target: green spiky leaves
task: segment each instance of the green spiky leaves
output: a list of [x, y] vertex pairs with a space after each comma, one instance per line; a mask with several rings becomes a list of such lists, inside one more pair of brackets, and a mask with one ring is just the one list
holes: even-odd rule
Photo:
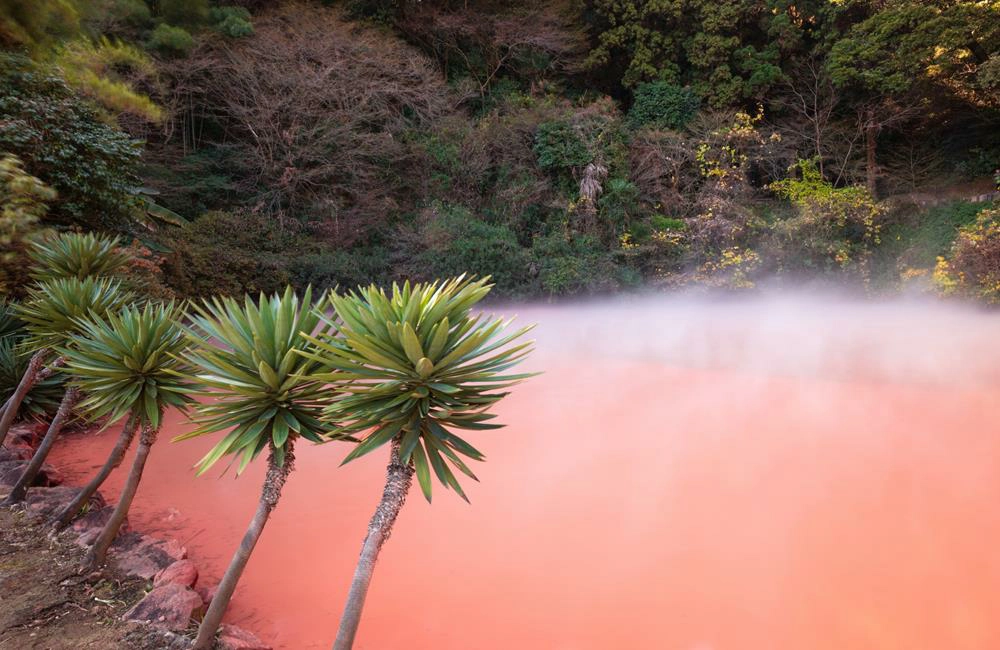
[[286, 445], [299, 436], [314, 442], [323, 442], [322, 434], [328, 428], [321, 420], [325, 384], [314, 376], [317, 363], [299, 353], [308, 345], [302, 334], [325, 331], [324, 324], [314, 309], [310, 288], [300, 300], [289, 287], [283, 295], [261, 296], [257, 302], [247, 297], [242, 304], [230, 298], [214, 299], [194, 308], [190, 336], [193, 346], [185, 357], [194, 368], [192, 378], [210, 389], [214, 401], [198, 404], [196, 419], [198, 429], [175, 439], [183, 440], [227, 429], [232, 429], [198, 464], [199, 473], [203, 473], [227, 454], [239, 459], [238, 474], [269, 444], [274, 447], [279, 463], [283, 462]]
[[24, 346], [30, 350], [63, 347], [71, 336], [78, 331], [81, 320], [93, 317], [101, 318], [107, 314], [116, 312], [134, 301], [134, 294], [121, 288], [119, 282], [106, 278], [61, 278], [42, 283], [30, 289], [27, 299], [17, 306], [17, 315], [24, 323], [28, 336]]
[[172, 302], [167, 304], [125, 308], [120, 313], [108, 315], [105, 319], [91, 318], [80, 321], [80, 334], [72, 345], [59, 350], [67, 360], [66, 371], [86, 396], [79, 406], [93, 419], [106, 417], [112, 422], [129, 413], [136, 417], [141, 425], [158, 429], [163, 411], [169, 407], [184, 409], [191, 403], [192, 383], [181, 374], [183, 363], [180, 358], [188, 343], [187, 336], [178, 321], [182, 311]]
[[129, 254], [120, 248], [120, 240], [116, 237], [107, 237], [90, 233], [84, 234], [68, 232], [59, 234], [32, 244], [32, 249], [29, 253], [32, 261], [31, 277], [40, 283], [57, 278], [83, 278], [109, 275], [126, 264], [130, 259]]
[[[21, 337], [11, 335], [0, 338], [0, 403], [4, 403], [13, 394], [26, 371], [32, 354], [21, 347]], [[21, 412], [27, 412], [35, 416], [42, 417], [52, 415], [58, 407], [64, 391], [63, 381], [66, 377], [61, 373], [56, 373], [35, 383], [25, 397], [21, 405]]]
[[425, 498], [431, 499], [431, 472], [445, 486], [467, 499], [452, 468], [477, 481], [464, 459], [483, 460], [483, 455], [453, 431], [496, 429], [490, 407], [507, 395], [506, 388], [532, 375], [506, 373], [532, 351], [532, 342], [515, 343], [529, 328], [504, 333], [510, 322], [472, 313], [472, 307], [489, 293], [488, 278], [473, 280], [462, 277], [439, 283], [393, 286], [391, 296], [376, 286], [329, 299], [340, 322], [328, 321], [330, 332], [307, 337], [315, 346], [308, 356], [321, 362], [330, 374], [322, 379], [338, 385], [342, 392], [330, 398], [324, 417], [335, 425], [332, 434], [340, 437], [367, 433], [343, 462], [349, 462], [399, 437], [403, 463], [412, 462]]
[[19, 335], [22, 333], [24, 324], [17, 315], [16, 305], [0, 296], [0, 338]]

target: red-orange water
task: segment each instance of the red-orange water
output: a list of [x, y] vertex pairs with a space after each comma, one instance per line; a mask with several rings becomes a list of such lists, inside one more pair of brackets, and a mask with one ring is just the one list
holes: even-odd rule
[[[509, 428], [470, 436], [489, 461], [476, 469], [483, 483], [469, 486], [471, 506], [440, 488], [431, 506], [413, 492], [380, 559], [356, 647], [360, 649], [592, 650], [614, 648], [701, 650], [754, 649], [866, 649], [947, 650], [1000, 648], [1000, 399], [1000, 318], [928, 304], [859, 305], [847, 302], [791, 299], [724, 303], [665, 299], [583, 307], [520, 308], [522, 320], [539, 322], [538, 351], [530, 366], [546, 373], [520, 387], [498, 409]], [[294, 474], [240, 584], [229, 619], [246, 623], [281, 649], [329, 648], [368, 519], [380, 494], [385, 453], [339, 468], [344, 446], [300, 447]], [[182, 541], [212, 582], [222, 573], [254, 510], [263, 469], [258, 466], [239, 478], [194, 478], [190, 468], [213, 441], [169, 444], [168, 437], [188, 428], [175, 414], [152, 454], [131, 518], [138, 527], [166, 532]], [[54, 462], [72, 466], [78, 479], [102, 461], [116, 431], [63, 441]], [[116, 497], [123, 470], [108, 489]]]

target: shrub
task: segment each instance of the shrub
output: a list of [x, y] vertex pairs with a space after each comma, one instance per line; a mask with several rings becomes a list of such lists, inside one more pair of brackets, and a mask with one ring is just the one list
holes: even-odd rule
[[173, 25], [198, 26], [205, 24], [209, 20], [210, 12], [208, 0], [159, 0], [157, 4], [160, 16], [164, 21]]
[[607, 182], [603, 193], [598, 201], [599, 213], [602, 223], [610, 232], [616, 236], [628, 229], [631, 220], [637, 216], [639, 209], [639, 192], [637, 187], [627, 179], [613, 178]]
[[952, 249], [950, 262], [941, 265], [953, 281], [958, 292], [985, 300], [990, 303], [1000, 303], [1000, 208], [984, 209], [979, 213], [975, 222], [961, 228]]
[[540, 288], [543, 293], [554, 296], [601, 293], [616, 289], [619, 285], [619, 271], [608, 252], [591, 237], [555, 232], [536, 239], [532, 248], [533, 265], [537, 269]]
[[385, 248], [378, 246], [366, 246], [347, 250], [335, 250], [297, 255], [290, 261], [289, 274], [292, 284], [300, 288], [310, 285], [318, 289], [332, 289], [338, 286], [346, 290], [375, 283], [382, 284], [390, 278], [389, 261], [389, 253]]
[[165, 57], [186, 57], [194, 47], [194, 38], [189, 32], [182, 28], [173, 26], [166, 23], [160, 23], [152, 32], [146, 46]]
[[537, 156], [539, 167], [546, 170], [562, 170], [585, 166], [593, 159], [585, 141], [578, 130], [568, 122], [560, 120], [539, 124], [535, 136], [534, 150]]
[[641, 83], [636, 89], [633, 104], [627, 116], [627, 122], [633, 129], [646, 126], [657, 129], [681, 130], [691, 121], [700, 106], [700, 100], [690, 88], [680, 86], [663, 81]]
[[780, 241], [779, 245], [782, 268], [822, 271], [855, 266], [863, 262], [872, 248], [881, 242], [881, 217], [883, 210], [864, 187], [837, 188], [823, 179], [814, 161], [800, 161], [797, 166], [802, 178], [790, 178], [773, 183], [769, 186], [778, 196], [788, 199], [796, 209], [796, 215], [775, 225], [775, 231]]
[[0, 156], [0, 252], [0, 291], [9, 294], [27, 283], [27, 246], [28, 236], [36, 232], [38, 222], [48, 211], [48, 203], [56, 199], [56, 193], [38, 179], [24, 172], [19, 159], [14, 156]]
[[418, 250], [404, 249], [399, 252], [410, 257], [403, 265], [415, 279], [456, 276], [467, 272], [478, 276], [491, 275], [495, 284], [494, 294], [506, 296], [528, 293], [530, 260], [527, 251], [520, 246], [513, 231], [505, 225], [488, 223], [473, 215], [464, 206], [438, 205], [425, 212], [414, 242]]
[[97, 229], [123, 230], [128, 226], [137, 204], [134, 189], [138, 184], [135, 172], [141, 148], [125, 134], [101, 120], [92, 106], [78, 98], [63, 80], [21, 57], [0, 53], [0, 150], [14, 154], [23, 161], [26, 172], [36, 176], [58, 193], [46, 220], [51, 223]]
[[266, 216], [251, 212], [209, 212], [180, 229], [172, 229], [164, 237], [164, 244], [173, 251], [164, 260], [163, 269], [167, 284], [184, 297], [202, 297], [218, 294], [226, 295], [255, 294], [261, 291], [272, 293], [284, 287], [288, 281], [287, 260], [299, 253], [302, 242], [287, 230], [283, 230]]
[[213, 7], [210, 12], [210, 18], [214, 25], [215, 29], [224, 35], [233, 38], [247, 37], [254, 33], [250, 12], [243, 7], [231, 6], [223, 6], [221, 7]]

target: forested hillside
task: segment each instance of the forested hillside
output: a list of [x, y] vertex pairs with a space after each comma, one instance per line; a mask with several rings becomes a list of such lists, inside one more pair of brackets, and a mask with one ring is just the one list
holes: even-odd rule
[[502, 297], [594, 294], [644, 286], [752, 287], [763, 278], [830, 278], [881, 291], [912, 286], [1000, 301], [1000, 211], [992, 206], [1000, 159], [1000, 0], [512, 0], [349, 0], [345, 2], [229, 0], [0, 0], [0, 242], [0, 282], [14, 295], [23, 284], [25, 242], [50, 228], [122, 233], [138, 256], [126, 273], [148, 293], [186, 297], [313, 285], [327, 287], [408, 278], [420, 280], [468, 272], [493, 275]]

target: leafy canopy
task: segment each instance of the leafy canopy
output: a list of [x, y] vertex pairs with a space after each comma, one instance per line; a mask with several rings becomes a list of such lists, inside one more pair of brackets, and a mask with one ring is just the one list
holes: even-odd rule
[[0, 52], [0, 150], [16, 155], [23, 162], [25, 171], [35, 176], [58, 193], [57, 199], [51, 203], [46, 220], [61, 225], [76, 225], [91, 229], [124, 229], [131, 223], [137, 204], [134, 191], [139, 182], [136, 172], [142, 146], [117, 128], [106, 123], [91, 104], [77, 95], [63, 80], [48, 69], [20, 56]]
[[79, 334], [71, 345], [59, 351], [67, 360], [66, 371], [86, 396], [79, 406], [93, 419], [107, 417], [111, 422], [129, 413], [141, 425], [159, 429], [163, 410], [169, 407], [185, 409], [192, 403], [192, 383], [179, 372], [184, 368], [180, 356], [189, 343], [178, 320], [182, 312], [174, 302], [156, 305], [146, 304], [143, 308], [127, 307], [117, 314], [108, 315], [106, 319], [90, 318], [80, 321]]
[[91, 276], [108, 276], [131, 260], [127, 252], [120, 248], [120, 239], [91, 233], [84, 234], [67, 232], [33, 243], [29, 255], [32, 262], [31, 277], [42, 282], [56, 278], [73, 277], [80, 279]]
[[838, 86], [885, 95], [903, 94], [922, 82], [931, 82], [947, 87], [961, 97], [984, 104], [1000, 105], [1000, 86], [988, 73], [1000, 58], [1000, 2], [989, 0], [975, 2], [947, 0], [899, 0], [886, 6], [850, 29], [831, 49], [828, 65], [831, 78]]
[[226, 454], [240, 457], [238, 474], [266, 447], [273, 446], [278, 464], [284, 463], [286, 448], [299, 436], [314, 442], [323, 442], [322, 434], [328, 427], [321, 422], [323, 399], [328, 390], [314, 372], [318, 362], [300, 354], [308, 345], [302, 334], [326, 331], [320, 316], [313, 308], [312, 291], [308, 288], [300, 299], [289, 286], [283, 294], [261, 295], [256, 303], [248, 295], [242, 304], [231, 298], [216, 298], [193, 307], [192, 324], [188, 334], [192, 347], [183, 355], [193, 368], [189, 377], [207, 387], [214, 400], [196, 405], [198, 429], [174, 439], [179, 441], [227, 429], [232, 429], [197, 465], [200, 475]]
[[17, 306], [17, 315], [25, 324], [28, 335], [25, 345], [32, 351], [66, 346], [70, 338], [80, 331], [81, 319], [92, 317], [102, 317], [106, 314], [117, 311], [134, 302], [135, 297], [130, 291], [123, 289], [118, 281], [107, 278], [59, 278], [42, 283], [30, 289], [26, 300]]
[[473, 430], [496, 429], [503, 425], [487, 422], [496, 416], [486, 411], [508, 393], [503, 390], [531, 374], [503, 374], [531, 352], [532, 342], [509, 345], [531, 328], [525, 328], [503, 335], [510, 322], [471, 312], [473, 307], [489, 293], [488, 277], [475, 281], [463, 276], [441, 283], [393, 285], [391, 295], [374, 285], [343, 296], [331, 295], [329, 301], [337, 316], [336, 322], [325, 317], [329, 332], [306, 336], [316, 347], [307, 357], [322, 362], [328, 372], [320, 378], [338, 385], [343, 391], [333, 396], [325, 410], [325, 419], [333, 424], [332, 438], [367, 433], [344, 460], [346, 464], [399, 437], [401, 463], [412, 462], [425, 497], [431, 500], [431, 468], [445, 488], [450, 487], [467, 499], [449, 464], [472, 479], [478, 480], [461, 457], [482, 460], [484, 455], [452, 431], [456, 429]]

